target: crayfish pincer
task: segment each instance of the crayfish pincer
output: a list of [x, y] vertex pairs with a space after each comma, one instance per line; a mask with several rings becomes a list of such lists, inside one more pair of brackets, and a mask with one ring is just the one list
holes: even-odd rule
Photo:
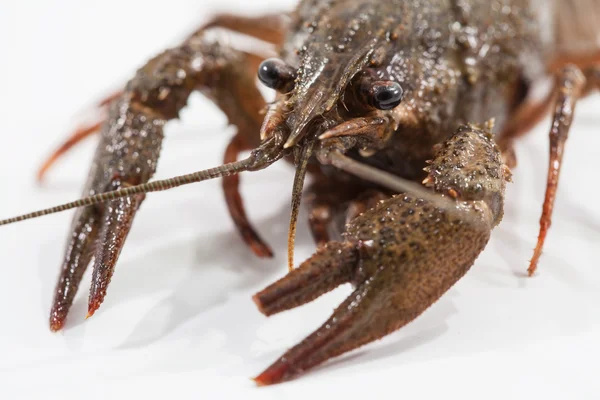
[[330, 358], [382, 337], [402, 327], [422, 313], [467, 272], [487, 243], [492, 230], [502, 219], [505, 184], [510, 175], [490, 134], [475, 127], [461, 127], [455, 136], [448, 141], [430, 165], [432, 184], [436, 192], [444, 196], [458, 195], [450, 207], [444, 208], [424, 199], [407, 194], [393, 195], [352, 220], [348, 225], [341, 241], [331, 241], [319, 249], [314, 255], [285, 277], [254, 296], [255, 301], [263, 314], [270, 315], [302, 305], [344, 283], [352, 283], [354, 291], [319, 329], [285, 354], [255, 380], [260, 384], [269, 384], [293, 377], [299, 373]]
[[[102, 304], [126, 238], [146, 194], [221, 177], [228, 210], [243, 240], [257, 257], [272, 257], [273, 251], [249, 221], [239, 189], [241, 172], [259, 171], [282, 159], [295, 164], [288, 246], [288, 274], [253, 297], [259, 310], [267, 316], [299, 306], [347, 282], [355, 289], [325, 324], [254, 379], [262, 386], [287, 380], [329, 359], [390, 334], [419, 316], [470, 269], [503, 216], [505, 186], [516, 163], [514, 141], [552, 111], [548, 179], [538, 242], [528, 273], [534, 274], [549, 229], [564, 151], [577, 101], [598, 87], [600, 55], [596, 47], [600, 26], [588, 23], [600, 19], [600, 1], [468, 0], [301, 0], [293, 12], [253, 17], [222, 15], [215, 17], [176, 46], [154, 57], [118, 92], [101, 103], [106, 118], [77, 132], [46, 161], [39, 175], [41, 179], [55, 160], [80, 140], [100, 130], [100, 138], [82, 200], [0, 221], [2, 225], [77, 208], [51, 310], [50, 329], [62, 330], [87, 265], [94, 262], [87, 316], [93, 315]], [[223, 165], [166, 180], [152, 181], [161, 149], [165, 123], [177, 117], [193, 91], [201, 92], [217, 105], [237, 131], [225, 150]], [[304, 193], [310, 229], [317, 245], [314, 255], [294, 269], [294, 241], [298, 211]], [[266, 59], [265, 52], [244, 51], [224, 44], [206, 32], [221, 27], [275, 45], [279, 57]], [[543, 99], [532, 95], [535, 84], [549, 75], [555, 77], [553, 90]], [[267, 104], [256, 84], [257, 79], [276, 92], [275, 100]], [[305, 176], [312, 176], [311, 185], [304, 190]]]

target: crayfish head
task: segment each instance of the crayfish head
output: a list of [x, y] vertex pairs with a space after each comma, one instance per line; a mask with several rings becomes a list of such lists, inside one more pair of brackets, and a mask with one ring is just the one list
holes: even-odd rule
[[[388, 35], [395, 27], [392, 20], [381, 17], [386, 6], [375, 2], [367, 2], [359, 8], [349, 8], [341, 2], [332, 3], [320, 11], [308, 10], [301, 11], [298, 15], [314, 15], [315, 20], [294, 38], [290, 38], [282, 50], [280, 59], [268, 59], [259, 66], [258, 79], [268, 87], [277, 91], [276, 100], [268, 109], [261, 131], [261, 137], [263, 141], [275, 134], [284, 134], [283, 150], [291, 150], [295, 156], [296, 170], [292, 200], [292, 214], [288, 251], [290, 268], [293, 263], [292, 253], [295, 224], [303, 181], [309, 160], [320, 154], [326, 140], [334, 135], [384, 137], [398, 125], [393, 110], [403, 99], [403, 88], [389, 77], [386, 64], [393, 52], [393, 46]], [[356, 143], [359, 148], [364, 141], [357, 139], [347, 143]]]
[[[259, 66], [258, 77], [262, 83], [278, 92], [277, 100], [271, 110], [277, 109], [281, 114], [265, 123], [271, 126], [275, 124], [284, 124], [289, 132], [285, 147], [290, 148], [301, 142], [303, 138], [316, 138], [324, 132], [355, 117], [391, 110], [401, 103], [403, 96], [403, 89], [398, 82], [394, 82], [387, 71], [387, 65], [394, 53], [395, 45], [389, 35], [397, 27], [393, 19], [381, 17], [389, 14], [389, 5], [371, 1], [357, 7], [349, 7], [341, 1], [325, 5], [303, 5], [308, 9], [301, 9], [298, 15], [303, 15], [302, 28], [289, 39], [281, 50], [281, 59], [268, 59]], [[266, 117], [275, 117], [272, 113]]]

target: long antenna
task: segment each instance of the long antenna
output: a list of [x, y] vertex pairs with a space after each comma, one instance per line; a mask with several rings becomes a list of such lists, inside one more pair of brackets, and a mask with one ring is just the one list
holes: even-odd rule
[[162, 191], [189, 184], [231, 175], [250, 170], [256, 170], [265, 168], [281, 158], [283, 152], [279, 147], [272, 148], [273, 141], [267, 140], [246, 159], [226, 164], [221, 166], [163, 180], [159, 180], [87, 197], [57, 206], [14, 217], [0, 221], [0, 226], [6, 225], [61, 212], [80, 207], [88, 206], [138, 194]]

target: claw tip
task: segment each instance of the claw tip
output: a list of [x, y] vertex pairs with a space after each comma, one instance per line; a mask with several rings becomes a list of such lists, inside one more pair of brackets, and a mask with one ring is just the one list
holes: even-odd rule
[[252, 382], [253, 380], [255, 384], [260, 387], [265, 386], [267, 385], [258, 378], [260, 377], [254, 377], [256, 378], [252, 378]]
[[260, 299], [260, 292], [259, 294], [255, 294], [252, 298], [253, 301], [257, 307], [260, 313], [261, 313], [266, 316], [268, 316], [268, 313], [267, 313], [261, 300]]
[[253, 379], [255, 383], [259, 386], [266, 386], [280, 383], [290, 377], [285, 375], [288, 371], [288, 365], [278, 361], [264, 371], [259, 375]]
[[49, 323], [49, 327], [52, 332], [57, 332], [63, 329], [65, 322], [66, 317], [66, 313], [59, 307], [55, 305], [52, 309], [50, 314]]
[[253, 244], [252, 246], [251, 244], [251, 249], [256, 256], [260, 258], [273, 258], [274, 254], [272, 250], [265, 244]]
[[58, 332], [62, 329], [64, 325], [64, 321], [56, 320], [51, 320], [50, 323], [50, 330], [54, 333]]
[[88, 311], [85, 318], [86, 320], [93, 316], [95, 313], [95, 312], [99, 307], [99, 305], [91, 304], [88, 309]]

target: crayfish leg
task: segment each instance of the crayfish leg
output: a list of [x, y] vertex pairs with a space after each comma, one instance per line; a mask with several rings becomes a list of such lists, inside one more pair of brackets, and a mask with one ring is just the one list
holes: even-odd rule
[[[236, 127], [238, 131], [228, 144], [224, 156], [224, 163], [233, 162], [237, 160], [240, 153], [257, 147], [260, 142], [260, 132], [263, 121], [263, 112], [267, 105], [255, 84], [257, 71], [264, 57], [252, 53], [240, 52], [243, 56], [244, 62], [229, 65], [227, 79], [223, 80], [220, 87], [210, 88], [211, 97], [226, 115], [230, 123]], [[262, 40], [277, 45], [281, 43], [289, 21], [287, 14], [271, 14], [255, 17], [250, 17], [228, 14], [223, 14], [215, 17], [203, 26], [190, 37], [201, 35], [203, 31], [213, 28], [222, 28]], [[223, 189], [227, 207], [231, 217], [242, 239], [258, 257], [265, 258], [273, 257], [273, 252], [270, 247], [261, 237], [248, 219], [240, 192], [240, 178], [237, 174], [223, 178]]]
[[285, 33], [290, 22], [289, 16], [284, 13], [274, 13], [253, 17], [231, 14], [222, 14], [214, 17], [200, 28], [200, 31], [206, 30], [210, 28], [221, 28], [240, 33], [273, 44], [278, 45], [283, 42]]
[[56, 162], [65, 154], [83, 140], [99, 132], [103, 123], [106, 121], [101, 120], [78, 129], [61, 144], [44, 162], [37, 172], [37, 181], [42, 183], [47, 173]]
[[346, 214], [350, 211], [354, 203], [359, 196], [364, 196], [365, 189], [362, 185], [344, 181], [342, 182], [315, 172], [313, 181], [304, 194], [304, 203], [308, 213], [308, 218], [309, 228], [317, 247], [321, 247], [331, 240], [336, 240], [340, 238], [347, 220]]
[[585, 75], [577, 66], [571, 65], [564, 68], [557, 78], [555, 107], [552, 124], [549, 136], [550, 142], [550, 153], [545, 197], [540, 222], [540, 229], [536, 246], [528, 270], [530, 277], [536, 272], [548, 231], [551, 225], [553, 212], [566, 142], [568, 138], [574, 115], [574, 111], [578, 100], [592, 90], [600, 87], [600, 68], [596, 67], [585, 71]]
[[[249, 221], [243, 204], [243, 200], [239, 191], [240, 181], [239, 175], [233, 175], [223, 178], [222, 185], [224, 192], [226, 203], [231, 217], [244, 242], [248, 245], [255, 255], [262, 258], [269, 258], [273, 257], [273, 252], [269, 245], [263, 240]], [[230, 163], [238, 160], [238, 156], [242, 151], [249, 150], [251, 147], [247, 145], [242, 135], [238, 133], [232, 139], [226, 149], [224, 159], [224, 163]]]
[[[47, 173], [52, 167], [61, 157], [78, 144], [90, 136], [100, 131], [102, 124], [106, 122], [106, 117], [103, 117], [93, 123], [80, 127], [67, 138], [44, 162], [37, 172], [37, 181], [42, 183]], [[106, 115], [112, 102], [118, 99], [122, 95], [122, 91], [117, 91], [106, 97], [97, 104], [97, 108], [101, 110]]]

